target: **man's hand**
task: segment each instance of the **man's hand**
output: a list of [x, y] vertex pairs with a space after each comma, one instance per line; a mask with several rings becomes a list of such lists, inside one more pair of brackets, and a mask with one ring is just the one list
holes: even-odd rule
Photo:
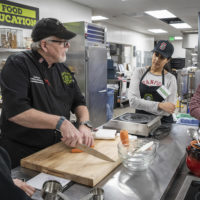
[[77, 143], [83, 144], [82, 143], [83, 134], [79, 132], [79, 130], [75, 128], [75, 126], [68, 120], [64, 120], [60, 128], [61, 134], [63, 138], [61, 140], [68, 146], [72, 147], [76, 147]]
[[79, 128], [80, 133], [82, 133], [83, 139], [83, 144], [85, 144], [90, 147], [91, 146], [95, 145], [94, 144], [94, 140], [91, 129], [89, 128], [85, 125], [80, 125]]
[[26, 183], [27, 182], [24, 182], [18, 179], [13, 179], [14, 184], [25, 192], [28, 196], [32, 196], [34, 194], [35, 190], [35, 188], [34, 188]]
[[158, 104], [159, 109], [161, 109], [169, 113], [170, 114], [174, 113], [176, 107], [173, 103], [167, 102], [162, 102]]

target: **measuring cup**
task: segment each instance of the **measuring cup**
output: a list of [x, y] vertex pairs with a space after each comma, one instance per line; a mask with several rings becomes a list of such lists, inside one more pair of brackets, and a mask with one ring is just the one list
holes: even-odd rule
[[92, 196], [91, 200], [103, 200], [104, 198], [104, 190], [101, 188], [94, 188], [89, 192], [94, 195]]
[[104, 190], [100, 188], [96, 188], [92, 189], [89, 193], [90, 194], [88, 194], [79, 200], [103, 200], [104, 198], [103, 194], [104, 196]]
[[53, 180], [49, 180], [45, 182], [44, 182], [41, 193], [42, 194], [42, 198], [45, 200], [58, 200], [62, 199], [65, 200], [69, 200], [69, 198], [65, 195], [62, 193], [63, 188], [61, 184], [61, 183], [57, 182], [59, 181]]

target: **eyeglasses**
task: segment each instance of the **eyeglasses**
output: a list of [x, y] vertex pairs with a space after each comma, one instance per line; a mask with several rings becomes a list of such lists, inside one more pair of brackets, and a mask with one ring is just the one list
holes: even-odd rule
[[63, 44], [64, 47], [68, 47], [70, 43], [67, 41], [53, 40], [46, 40], [48, 41], [57, 43], [62, 44]]

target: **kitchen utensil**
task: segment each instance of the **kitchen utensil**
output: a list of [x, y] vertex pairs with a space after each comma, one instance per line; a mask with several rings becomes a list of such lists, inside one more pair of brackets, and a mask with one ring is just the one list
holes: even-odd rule
[[197, 140], [197, 144], [196, 145], [200, 147], [200, 141], [199, 143], [200, 135], [200, 126], [197, 130], [197, 136], [198, 136]]
[[90, 193], [88, 194], [79, 200], [91, 200], [91, 199], [93, 196], [94, 195]]
[[186, 162], [187, 166], [190, 170], [191, 172], [197, 176], [200, 176], [200, 148], [197, 144], [197, 142], [198, 141], [194, 140], [190, 142], [190, 144], [186, 149], [187, 153]]
[[79, 144], [75, 147], [89, 154], [104, 160], [112, 162], [116, 162], [115, 161], [111, 159], [111, 158], [100, 152], [87, 146], [83, 144]]
[[124, 114], [119, 116], [107, 122], [103, 127], [106, 128], [110, 128], [118, 130], [118, 131], [121, 130], [125, 129], [126, 130], [131, 134], [146, 136], [149, 136], [149, 133], [154, 129], [160, 126], [161, 125], [160, 116], [148, 115], [149, 114], [131, 113], [126, 113]]
[[119, 156], [122, 160], [124, 167], [131, 171], [143, 171], [147, 169], [152, 162], [156, 155], [157, 150], [159, 142], [157, 140], [141, 139], [129, 139], [129, 145], [123, 145], [120, 140], [118, 146], [118, 150]]
[[143, 152], [150, 148], [150, 146], [151, 148], [154, 143], [153, 141], [147, 143], [146, 144], [139, 148], [136, 152]]
[[197, 130], [193, 128], [188, 128], [187, 130], [187, 134], [193, 139], [197, 139]]
[[45, 182], [44, 182], [41, 192], [42, 196], [44, 200], [59, 200], [60, 198], [60, 197], [64, 200], [70, 200], [67, 196], [60, 192], [64, 191], [63, 190], [63, 188], [61, 184], [62, 183], [57, 182], [59, 181], [53, 180], [49, 180]]
[[103, 200], [104, 198], [104, 190], [101, 188], [94, 188], [89, 192], [93, 195], [91, 199], [92, 200]]

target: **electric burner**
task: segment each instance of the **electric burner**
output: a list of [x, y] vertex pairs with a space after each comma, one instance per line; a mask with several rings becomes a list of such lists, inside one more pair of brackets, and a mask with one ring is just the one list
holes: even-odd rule
[[126, 113], [122, 115], [117, 117], [118, 118], [113, 119], [116, 120], [125, 121], [137, 123], [146, 124], [154, 119], [156, 117], [153, 115], [142, 114], [136, 113]]
[[152, 115], [137, 113], [126, 113], [124, 114], [119, 116], [107, 122], [103, 127], [106, 128], [116, 129], [118, 130], [125, 129], [131, 134], [139, 135], [144, 136], [149, 136], [150, 131], [160, 126], [161, 125], [160, 116], [156, 116]]

